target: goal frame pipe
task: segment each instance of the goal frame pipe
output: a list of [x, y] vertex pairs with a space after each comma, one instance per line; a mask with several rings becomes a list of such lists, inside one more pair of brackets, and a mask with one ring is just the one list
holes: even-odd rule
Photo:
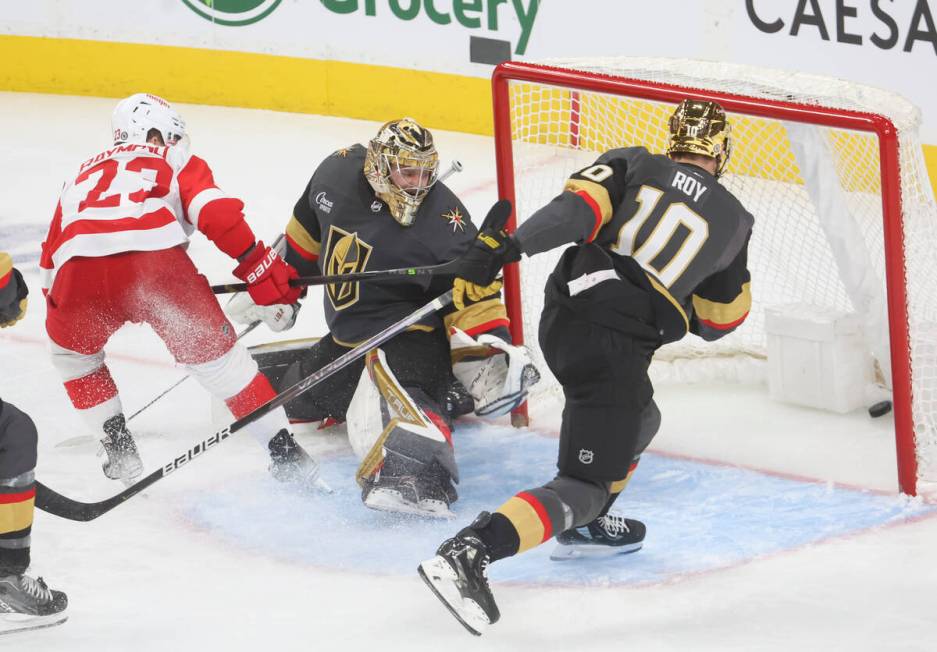
[[[519, 62], [505, 62], [498, 65], [492, 75], [493, 120], [499, 198], [511, 200], [513, 208], [508, 223], [510, 232], [516, 228], [516, 196], [512, 145], [510, 82], [530, 82], [575, 91], [590, 91], [674, 104], [688, 98], [718, 102], [727, 111], [767, 118], [873, 133], [878, 137], [882, 200], [884, 245], [898, 479], [899, 491], [912, 496], [917, 494], [917, 463], [912, 411], [911, 372], [900, 176], [898, 133], [892, 121], [879, 114], [754, 98], [703, 89]], [[505, 266], [505, 302], [511, 316], [510, 332], [516, 345], [524, 342], [520, 288], [520, 272], [516, 263]], [[526, 423], [527, 412], [525, 403], [518, 409], [519, 417]]]

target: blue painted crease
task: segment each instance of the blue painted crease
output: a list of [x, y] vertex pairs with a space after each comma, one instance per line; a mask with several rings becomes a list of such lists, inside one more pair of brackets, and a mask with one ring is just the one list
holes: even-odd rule
[[[648, 533], [644, 548], [637, 553], [605, 559], [552, 562], [548, 558], [553, 543], [491, 566], [491, 580], [556, 585], [626, 585], [667, 581], [683, 575], [704, 572], [914, 518], [937, 510], [937, 506], [899, 497], [764, 474], [756, 471], [673, 458], [646, 452], [637, 473], [615, 509], [647, 523]], [[519, 490], [536, 487], [553, 477], [557, 441], [527, 431], [473, 422], [459, 425], [454, 440], [462, 477], [454, 522], [398, 517], [365, 509], [353, 479], [358, 462], [349, 454], [325, 461], [323, 475], [336, 492], [329, 497], [294, 494], [263, 475], [245, 476], [243, 484], [200, 494], [199, 502], [186, 508], [186, 517], [224, 541], [263, 556], [356, 572], [395, 575], [412, 575], [418, 562], [432, 555], [437, 545], [485, 509], [493, 510]]]

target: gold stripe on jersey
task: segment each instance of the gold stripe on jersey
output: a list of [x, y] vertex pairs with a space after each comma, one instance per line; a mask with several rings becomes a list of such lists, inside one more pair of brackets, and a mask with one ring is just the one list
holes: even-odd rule
[[24, 530], [32, 525], [33, 519], [35, 498], [32, 497], [27, 500], [14, 503], [0, 504], [0, 534], [7, 534]]
[[292, 216], [287, 226], [286, 231], [287, 236], [309, 256], [320, 256], [321, 244], [312, 237], [306, 229], [295, 216]]
[[752, 302], [750, 287], [750, 282], [746, 282], [742, 286], [741, 290], [734, 300], [728, 303], [723, 303], [702, 298], [696, 294], [692, 295], [692, 303], [697, 318], [716, 327], [734, 325], [750, 311]]
[[1, 279], [11, 272], [13, 266], [11, 257], [5, 252], [0, 252], [0, 279]]
[[584, 192], [595, 201], [601, 212], [601, 222], [600, 227], [608, 223], [612, 219], [613, 211], [611, 200], [607, 190], [601, 184], [591, 181], [580, 179], [568, 179], [563, 189], [574, 193]]
[[645, 273], [654, 289], [671, 303], [682, 319], [684, 323], [686, 331], [689, 331], [689, 320], [685, 311], [678, 301], [672, 296], [668, 289], [664, 286], [652, 275], [646, 272]]
[[540, 516], [531, 504], [515, 495], [496, 510], [508, 518], [518, 534], [520, 544], [517, 552], [520, 553], [537, 546], [543, 542], [546, 531], [546, 527]]
[[448, 332], [453, 326], [469, 333], [475, 327], [491, 322], [508, 320], [504, 304], [499, 299], [495, 298], [468, 305], [461, 310], [456, 311], [445, 316], [444, 323]]

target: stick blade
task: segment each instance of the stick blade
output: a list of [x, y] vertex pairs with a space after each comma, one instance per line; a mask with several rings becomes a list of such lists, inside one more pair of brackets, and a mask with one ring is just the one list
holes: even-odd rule
[[510, 201], [506, 199], [501, 199], [491, 206], [481, 226], [480, 231], [490, 230], [497, 231], [504, 228], [512, 211], [512, 205]]

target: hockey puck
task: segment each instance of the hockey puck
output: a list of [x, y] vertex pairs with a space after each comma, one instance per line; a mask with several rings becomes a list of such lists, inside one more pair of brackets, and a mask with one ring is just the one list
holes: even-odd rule
[[880, 417], [890, 412], [892, 408], [892, 401], [885, 400], [874, 404], [868, 408], [868, 412], [871, 417]]

